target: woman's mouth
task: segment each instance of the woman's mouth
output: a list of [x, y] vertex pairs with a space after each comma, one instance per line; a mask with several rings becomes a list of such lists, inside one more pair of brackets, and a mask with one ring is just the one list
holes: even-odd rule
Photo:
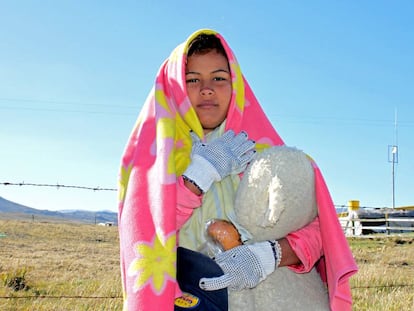
[[205, 109], [214, 108], [218, 106], [214, 101], [203, 101], [196, 106], [201, 109]]

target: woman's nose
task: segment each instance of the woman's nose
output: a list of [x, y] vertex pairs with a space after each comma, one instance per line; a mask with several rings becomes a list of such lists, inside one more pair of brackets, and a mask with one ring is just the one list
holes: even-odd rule
[[210, 96], [214, 94], [214, 90], [211, 88], [207, 86], [205, 86], [200, 89], [200, 94], [203, 96]]

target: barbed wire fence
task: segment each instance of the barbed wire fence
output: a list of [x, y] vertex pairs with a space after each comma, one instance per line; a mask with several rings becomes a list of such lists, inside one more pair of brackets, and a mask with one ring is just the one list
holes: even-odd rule
[[[21, 182], [0, 182], [0, 185], [7, 186], [22, 186], [43, 187], [54, 188], [58, 189], [63, 188], [68, 188], [84, 190], [97, 191], [116, 191], [119, 189], [115, 188], [104, 187], [96, 186], [96, 187], [77, 185], [67, 185], [58, 183], [54, 184], [50, 183], [32, 183], [23, 181]], [[341, 204], [335, 204], [336, 209], [337, 208], [348, 208], [349, 206], [344, 204], [340, 205]], [[360, 208], [385, 208], [385, 206], [378, 206], [374, 207], [368, 206], [360, 206]]]
[[[55, 188], [57, 189], [64, 188], [84, 190], [93, 191], [117, 191], [117, 188], [104, 187], [96, 186], [96, 187], [77, 185], [69, 185], [57, 183], [56, 184], [46, 183], [32, 183], [23, 181], [21, 182], [0, 182], [0, 185], [5, 186], [18, 186], [41, 187]], [[0, 296], [0, 299], [8, 300], [27, 299], [123, 299], [122, 295], [100, 296], [88, 296], [72, 295], [74, 296], [66, 295], [27, 295], [23, 296]], [[393, 284], [389, 285], [379, 285], [357, 286], [351, 286], [351, 290], [383, 289], [384, 288], [397, 288], [414, 287], [414, 284]], [[339, 205], [335, 204], [335, 208], [348, 208], [348, 205]], [[383, 207], [378, 207], [360, 206], [360, 208], [385, 208]]]
[[97, 186], [98, 187], [94, 187], [75, 185], [68, 185], [56, 183], [56, 184], [35, 183], [29, 183], [22, 181], [24, 182], [17, 182], [19, 183], [13, 182], [1, 182], [0, 185], [9, 186], [26, 186], [41, 187], [45, 187], [58, 188], [56, 189], [63, 188], [68, 188], [79, 189], [97, 191], [117, 191], [117, 189], [115, 188], [104, 188]]
[[[10, 300], [27, 299], [86, 299], [123, 299], [123, 295], [101, 296], [88, 296], [72, 295], [74, 296], [66, 295], [27, 295], [25, 296], [0, 296], [0, 299]], [[414, 287], [414, 284], [395, 284], [393, 285], [380, 285], [358, 286], [352, 286], [351, 289], [354, 290], [378, 289], [391, 288], [397, 288]]]

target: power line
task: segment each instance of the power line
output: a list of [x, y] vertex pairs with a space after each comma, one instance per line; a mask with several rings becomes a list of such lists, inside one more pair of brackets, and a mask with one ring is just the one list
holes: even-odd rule
[[[59, 109], [47, 108], [43, 108], [13, 107], [6, 107], [2, 106], [4, 107], [0, 107], [0, 109], [15, 110], [36, 111], [52, 112], [63, 113], [73, 113], [94, 114], [101, 114], [122, 115], [131, 115], [131, 113], [125, 112], [120, 112], [114, 111], [116, 112], [109, 111], [105, 111], [77, 110]], [[136, 111], [137, 109], [133, 110]]]
[[[112, 105], [108, 104], [98, 104], [75, 102], [62, 101], [29, 99], [11, 98], [0, 98], [0, 102], [10, 102], [17, 103], [36, 104], [34, 108], [33, 106], [21, 105], [16, 105], [8, 106], [0, 105], [0, 110], [12, 110], [35, 111], [71, 113], [100, 114], [123, 115], [129, 115], [135, 112], [140, 109], [140, 106], [128, 106], [116, 104]], [[107, 111], [98, 110], [84, 110], [85, 106], [87, 108], [99, 108]], [[72, 109], [75, 107], [81, 107], [81, 110], [76, 109]], [[65, 106], [72, 108], [67, 109], [63, 108], [61, 108]], [[125, 110], [128, 112], [123, 112], [118, 110]], [[116, 109], [111, 111], [107, 109]]]
[[[342, 117], [328, 116], [290, 115], [282, 115], [269, 113], [268, 116], [270, 119], [274, 119], [278, 124], [282, 123], [290, 123], [313, 124], [327, 124], [344, 125], [342, 126], [350, 125], [373, 126], [381, 126], [388, 127], [390, 126], [389, 122], [391, 121], [384, 119], [370, 119], [364, 118]], [[406, 127], [410, 127], [414, 126], [414, 121], [402, 121], [399, 125]]]
[[[9, 106], [0, 106], [0, 109], [11, 110], [43, 111], [48, 112], [82, 113], [98, 114], [127, 115], [133, 114], [141, 109], [141, 105], [124, 106], [117, 104], [113, 105], [107, 104], [96, 104], [66, 101], [62, 100], [48, 100], [24, 98], [10, 98], [0, 97], [0, 102], [30, 103], [43, 104], [48, 104], [64, 106], [70, 106], [74, 107], [78, 106], [83, 107], [87, 106], [107, 109], [112, 108], [116, 109], [116, 111], [94, 111], [86, 110], [68, 109], [41, 107]], [[372, 119], [349, 117], [351, 118], [344, 117], [297, 115], [284, 115], [268, 113], [269, 118], [274, 118], [277, 122], [309, 124], [328, 124], [333, 123], [339, 125], [358, 125], [381, 126], [389, 126], [389, 120], [381, 119]], [[410, 127], [414, 126], [414, 121], [400, 121], [398, 126], [405, 127]], [[123, 112], [119, 110], [125, 110], [128, 112]]]
[[136, 106], [125, 106], [115, 105], [99, 104], [95, 104], [80, 102], [61, 101], [59, 100], [45, 100], [37, 99], [15, 98], [8, 98], [0, 97], [0, 101], [18, 102], [35, 103], [41, 103], [57, 105], [61, 105], [84, 106], [106, 107], [114, 108], [118, 108], [117, 109], [121, 108], [136, 109]]

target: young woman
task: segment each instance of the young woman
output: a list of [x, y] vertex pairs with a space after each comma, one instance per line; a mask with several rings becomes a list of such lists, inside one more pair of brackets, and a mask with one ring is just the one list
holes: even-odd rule
[[[176, 283], [177, 246], [197, 252], [206, 241], [204, 232], [206, 222], [214, 218], [227, 219], [237, 225], [233, 201], [242, 173], [256, 153], [270, 146], [284, 144], [264, 113], [243, 75], [233, 53], [222, 36], [212, 30], [200, 30], [191, 35], [185, 42], [176, 48], [160, 68], [153, 88], [141, 112], [127, 144], [120, 173], [119, 203], [119, 224], [121, 255], [121, 263], [125, 308], [129, 310], [173, 310], [175, 297], [185, 297]], [[315, 165], [316, 187], [319, 215], [311, 224], [277, 241], [267, 241], [238, 247], [228, 252], [240, 259], [235, 268], [226, 269], [226, 264], [220, 264], [225, 274], [230, 275], [225, 283], [221, 278], [200, 275], [200, 287], [207, 292], [227, 288], [233, 290], [254, 287], [280, 266], [288, 266], [299, 273], [308, 271], [318, 264], [321, 276], [328, 284], [330, 305], [333, 310], [351, 309], [351, 299], [348, 279], [357, 269], [338, 221], [329, 193], [319, 169]], [[336, 251], [341, 251], [341, 261], [331, 261]]]

